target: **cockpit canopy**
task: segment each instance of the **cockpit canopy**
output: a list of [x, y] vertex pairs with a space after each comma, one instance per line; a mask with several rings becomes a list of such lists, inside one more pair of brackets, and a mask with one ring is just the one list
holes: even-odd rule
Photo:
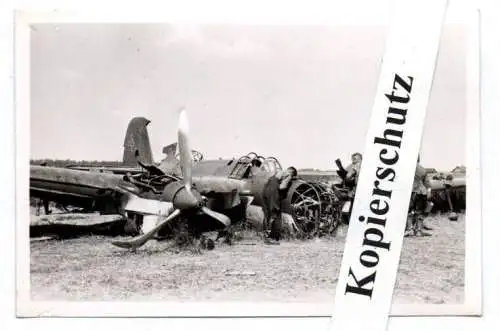
[[223, 160], [204, 160], [201, 162], [196, 163], [193, 169], [193, 174], [196, 176], [201, 176], [205, 175], [222, 176], [235, 179], [247, 179], [251, 177], [252, 160], [257, 159], [261, 161], [261, 170], [268, 172], [275, 173], [282, 170], [281, 165], [277, 159], [273, 157], [263, 157], [253, 152], [237, 159]]
[[261, 170], [272, 173], [276, 173], [282, 170], [281, 164], [279, 162], [275, 157], [264, 157], [257, 154], [253, 152], [241, 157], [237, 160], [233, 161], [230, 165], [233, 164], [233, 170], [229, 176], [231, 178], [239, 179], [243, 179], [250, 178], [251, 174], [250, 168], [251, 168], [253, 159], [258, 159], [261, 163]]

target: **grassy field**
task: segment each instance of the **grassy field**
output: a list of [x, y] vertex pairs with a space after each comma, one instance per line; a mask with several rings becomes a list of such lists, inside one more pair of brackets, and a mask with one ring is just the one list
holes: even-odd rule
[[[329, 303], [333, 300], [345, 239], [345, 228], [340, 230], [337, 238], [303, 241], [285, 241], [279, 246], [266, 246], [256, 236], [245, 238], [232, 246], [220, 244], [212, 251], [203, 251], [202, 255], [189, 251], [179, 251], [170, 247], [171, 243], [151, 241], [136, 252], [130, 252], [112, 246], [106, 237], [94, 236], [62, 241], [50, 240], [31, 243], [31, 287], [33, 300], [132, 300], [215, 301], [222, 300], [306, 302], [311, 303]], [[405, 238], [394, 299], [398, 303], [459, 303], [463, 301], [464, 281], [465, 233], [464, 216], [460, 215], [458, 222], [451, 222], [444, 217], [429, 218], [429, 222], [434, 228], [433, 237]]]

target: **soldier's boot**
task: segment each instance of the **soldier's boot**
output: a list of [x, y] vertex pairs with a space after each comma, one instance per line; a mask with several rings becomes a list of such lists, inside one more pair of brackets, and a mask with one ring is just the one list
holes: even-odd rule
[[423, 217], [418, 217], [416, 221], [416, 226], [415, 235], [420, 237], [425, 236], [430, 236], [432, 235], [428, 233], [423, 231], [424, 225], [423, 221]]
[[[430, 215], [430, 211], [431, 212], [434, 205], [434, 204], [432, 201], [428, 201], [427, 204], [426, 208], [423, 214], [423, 217], [426, 218]], [[433, 228], [428, 225], [425, 221], [422, 221], [422, 225], [423, 229], [428, 230], [433, 230]]]
[[424, 230], [428, 230], [429, 231], [433, 230], [433, 227], [429, 226], [427, 222], [425, 220], [429, 215], [429, 213], [428, 212], [424, 212], [422, 216], [423, 220], [422, 218], [422, 227]]
[[405, 231], [404, 236], [407, 237], [415, 235], [414, 228], [414, 217], [413, 212], [407, 219]]
[[407, 237], [414, 236], [414, 231], [412, 227], [411, 229], [409, 229], [405, 230], [404, 237]]
[[264, 244], [271, 245], [278, 245], [281, 243], [275, 239], [271, 238], [271, 236], [265, 236], [264, 239]]
[[422, 223], [422, 228], [425, 230], [432, 231], [434, 228], [430, 226], [424, 221]]
[[268, 244], [275, 245], [279, 245], [280, 234], [278, 231], [280, 230], [276, 219], [272, 219], [274, 220], [271, 220], [270, 229], [267, 236], [265, 238], [265, 243]]

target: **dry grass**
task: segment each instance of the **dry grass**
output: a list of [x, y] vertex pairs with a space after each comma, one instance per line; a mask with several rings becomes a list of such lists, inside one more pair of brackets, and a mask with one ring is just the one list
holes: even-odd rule
[[[337, 238], [306, 241], [285, 241], [279, 246], [266, 246], [256, 238], [246, 238], [233, 246], [219, 245], [212, 251], [205, 251], [200, 255], [187, 251], [178, 252], [169, 247], [170, 243], [151, 241], [135, 253], [122, 250], [111, 245], [106, 237], [85, 237], [73, 240], [36, 242], [31, 242], [31, 278], [32, 296], [34, 300], [164, 300], [182, 301], [201, 300], [225, 300], [307, 302], [328, 303], [333, 301], [337, 274], [340, 266], [345, 236], [342, 230]], [[458, 303], [463, 300], [464, 278], [464, 219], [462, 215], [457, 222], [451, 222], [443, 217], [431, 219], [430, 222], [435, 228], [431, 237], [405, 239], [395, 294], [395, 302], [428, 303]]]

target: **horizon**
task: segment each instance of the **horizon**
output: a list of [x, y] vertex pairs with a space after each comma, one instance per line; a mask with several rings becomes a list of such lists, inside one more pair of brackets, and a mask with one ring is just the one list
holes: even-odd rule
[[[62, 159], [58, 159], [38, 158], [34, 159], [30, 159], [30, 163], [44, 161], [48, 161], [56, 163], [62, 163], [69, 162], [81, 164], [86, 165], [91, 165], [97, 163], [96, 167], [106, 167], [109, 165], [101, 165], [104, 164], [118, 164], [117, 167], [123, 166], [123, 160], [84, 160]], [[336, 169], [332, 168], [296, 168], [300, 172], [305, 172], [309, 171], [316, 172], [332, 172], [336, 173]], [[425, 167], [428, 170], [433, 169], [437, 172], [452, 172], [454, 169], [464, 167], [462, 168], [466, 168], [466, 165], [462, 164], [458, 164], [451, 169], [444, 169], [436, 168], [431, 166]], [[228, 160], [231, 158], [218, 158], [216, 159], [208, 159], [211, 160]]]

